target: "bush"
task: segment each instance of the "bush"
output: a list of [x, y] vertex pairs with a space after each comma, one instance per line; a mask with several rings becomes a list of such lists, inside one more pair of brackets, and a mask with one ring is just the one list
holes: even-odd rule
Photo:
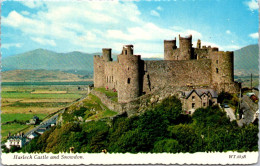
[[157, 141], [154, 146], [153, 151], [153, 152], [158, 153], [168, 152], [169, 153], [175, 153], [180, 152], [182, 147], [181, 146], [177, 140], [173, 139], [166, 139], [158, 141]]

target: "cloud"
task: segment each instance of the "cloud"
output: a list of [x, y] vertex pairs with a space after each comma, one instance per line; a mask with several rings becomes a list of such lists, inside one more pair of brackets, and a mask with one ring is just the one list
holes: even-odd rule
[[253, 0], [245, 2], [247, 6], [248, 6], [251, 11], [258, 10], [259, 7], [258, 4], [257, 0]]
[[152, 9], [150, 13], [153, 17], [154, 16], [160, 17], [160, 15], [157, 11], [153, 10]]
[[231, 31], [230, 30], [226, 30], [226, 34], [231, 34]]
[[255, 33], [249, 34], [249, 38], [250, 37], [254, 39], [258, 39], [259, 37], [259, 33], [257, 32]]
[[5, 43], [1, 45], [1, 48], [10, 49], [8, 48], [15, 47], [19, 48], [23, 45], [21, 43]]
[[[134, 44], [138, 54], [142, 53], [143, 57], [162, 55], [163, 51], [163, 40], [168, 39], [172, 39], [180, 34], [184, 36], [191, 34], [193, 35], [193, 42], [199, 39], [203, 39], [203, 35], [197, 31], [192, 29], [186, 29], [182, 27], [163, 27], [152, 22], [149, 22], [142, 19], [140, 11], [134, 2], [128, 1], [113, 1], [107, 2], [101, 1], [84, 2], [77, 1], [69, 2], [65, 1], [64, 3], [43, 1], [42, 6], [34, 4], [34, 6], [30, 4], [26, 4], [27, 6], [40, 8], [35, 13], [27, 15], [25, 11], [21, 12], [11, 11], [7, 16], [3, 16], [1, 21], [3, 26], [13, 29], [32, 41], [48, 48], [50, 46], [58, 50], [65, 52], [73, 51], [92, 52], [100, 51], [104, 47], [110, 47], [117, 52], [121, 51], [122, 45], [127, 44]], [[161, 11], [162, 7], [157, 7], [154, 11], [158, 13], [157, 11]], [[44, 6], [44, 10], [40, 7]]]
[[42, 0], [25, 0], [21, 1], [22, 4], [30, 8], [37, 8], [42, 6], [43, 4]]
[[31, 41], [32, 40], [40, 44], [45, 45], [56, 46], [56, 44], [54, 40], [44, 39], [36, 37], [31, 37]]
[[159, 11], [162, 11], [164, 9], [160, 6], [159, 5], [156, 9]]
[[30, 13], [27, 11], [22, 11], [21, 14], [25, 15], [29, 15]]

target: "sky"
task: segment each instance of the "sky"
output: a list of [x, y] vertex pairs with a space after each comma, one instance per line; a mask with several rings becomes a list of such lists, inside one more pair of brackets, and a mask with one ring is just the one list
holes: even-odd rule
[[102, 48], [112, 48], [113, 53], [120, 53], [123, 45], [128, 44], [134, 44], [134, 53], [143, 57], [163, 57], [163, 40], [168, 40], [176, 38], [178, 48], [178, 35], [185, 36], [192, 34], [194, 47], [199, 38], [203, 45], [209, 45], [217, 47], [221, 50], [226, 51], [233, 51], [248, 45], [258, 43], [258, 19], [259, 9], [257, 0], [172, 0], [128, 1], [85, 1], [81, 0], [73, 1], [51, 1], [27, 0], [25, 1], [3, 1], [1, 8], [1, 48], [2, 58], [40, 48], [63, 53], [75, 51], [90, 53], [101, 52]]

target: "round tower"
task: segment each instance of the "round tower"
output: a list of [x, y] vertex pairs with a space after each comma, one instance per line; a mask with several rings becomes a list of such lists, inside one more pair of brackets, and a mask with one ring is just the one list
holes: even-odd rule
[[176, 43], [176, 38], [173, 40], [164, 40], [164, 60], [171, 60], [171, 56], [173, 55], [173, 50], [177, 48]]
[[105, 62], [112, 61], [111, 54], [112, 49], [110, 48], [103, 48], [102, 51], [102, 55]]
[[210, 58], [212, 59], [212, 77], [213, 83], [219, 83], [217, 84], [224, 83], [233, 83], [234, 81], [234, 56], [233, 52], [228, 52], [230, 51], [225, 52], [221, 51], [212, 51], [211, 54]]
[[118, 84], [118, 102], [121, 103], [125, 103], [130, 101], [140, 96], [140, 89], [141, 91], [140, 82], [140, 71], [141, 57], [136, 55], [133, 55], [133, 47], [132, 45], [128, 45], [123, 47], [122, 55], [118, 55], [119, 66], [119, 70], [118, 71], [119, 75], [118, 77], [120, 78]]
[[181, 37], [179, 34], [179, 45], [180, 53], [179, 60], [190, 60], [192, 56], [192, 35], [191, 35], [187, 37]]

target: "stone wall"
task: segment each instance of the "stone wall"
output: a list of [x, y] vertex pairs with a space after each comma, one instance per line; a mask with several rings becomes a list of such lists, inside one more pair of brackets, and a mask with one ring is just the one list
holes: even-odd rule
[[203, 86], [207, 85], [207, 86], [211, 85], [212, 80], [211, 69], [211, 60], [207, 59], [203, 60], [199, 60], [177, 61], [145, 61], [145, 74], [144, 78], [143, 91], [147, 93], [148, 93], [163, 87], [170, 87], [193, 86]]
[[117, 89], [118, 87], [118, 79], [119, 75], [117, 74], [119, 74], [118, 70], [119, 66], [118, 62], [114, 61], [110, 61], [112, 62], [108, 62], [104, 64], [104, 68], [105, 68], [104, 72], [104, 76], [105, 80], [104, 79], [105, 84], [104, 82], [105, 87], [109, 87], [107, 88], [112, 89], [114, 88]]
[[96, 91], [93, 89], [90, 93], [96, 96], [101, 99], [102, 103], [106, 105], [109, 109], [115, 111], [119, 113], [122, 113], [123, 111], [123, 110], [122, 106], [118, 103], [111, 100], [103, 93], [98, 91]]

